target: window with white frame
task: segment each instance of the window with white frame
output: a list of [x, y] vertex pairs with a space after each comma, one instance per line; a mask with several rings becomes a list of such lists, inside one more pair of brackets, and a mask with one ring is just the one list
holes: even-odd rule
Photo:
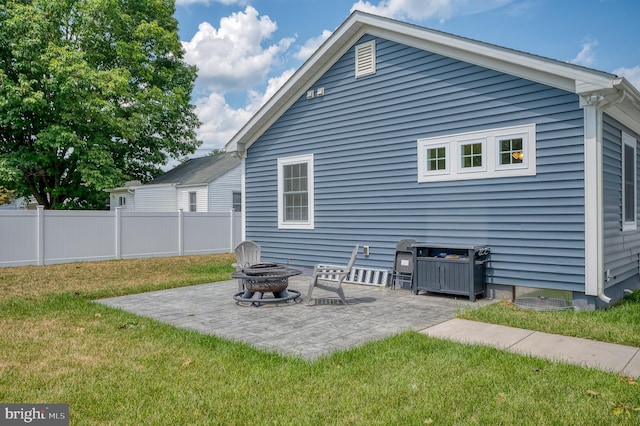
[[637, 230], [637, 181], [636, 140], [626, 133], [622, 133], [622, 219], [623, 217], [622, 226], [623, 231]]
[[527, 125], [508, 127], [422, 139], [417, 140], [418, 154], [418, 182], [423, 182], [535, 175], [536, 171], [536, 154], [535, 123]]
[[125, 206], [126, 204], [126, 197], [124, 196], [120, 196], [119, 199], [119, 206]]
[[520, 168], [526, 166], [524, 148], [527, 141], [526, 135], [507, 135], [500, 137], [498, 143], [498, 168], [504, 169], [509, 168]]
[[485, 139], [476, 139], [472, 140], [458, 141], [459, 152], [458, 150], [458, 157], [460, 161], [460, 167], [459, 171], [463, 173], [466, 172], [483, 171], [486, 169], [485, 151]]
[[277, 159], [278, 191], [278, 226], [282, 229], [314, 229], [314, 167], [313, 154], [281, 158]]
[[196, 212], [197, 210], [197, 193], [195, 192], [190, 192], [188, 193], [189, 203], [189, 211], [192, 212]]
[[449, 169], [448, 162], [448, 146], [443, 144], [444, 145], [432, 145], [424, 147], [424, 154], [426, 157], [426, 173], [434, 175], [448, 173]]
[[241, 212], [242, 210], [242, 193], [240, 192], [235, 192], [235, 190], [232, 194], [232, 208], [234, 212]]

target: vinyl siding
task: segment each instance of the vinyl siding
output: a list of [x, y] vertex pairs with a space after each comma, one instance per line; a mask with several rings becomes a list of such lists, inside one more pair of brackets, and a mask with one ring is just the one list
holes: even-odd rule
[[149, 185], [147, 186], [137, 188], [135, 194], [135, 211], [142, 212], [165, 212], [176, 211], [176, 188], [171, 185]]
[[[135, 211], [135, 197], [133, 193], [126, 191], [113, 191], [110, 195], [110, 210], [116, 210], [116, 208], [121, 207], [121, 211]], [[125, 197], [125, 205], [123, 206], [119, 206], [120, 197]]]
[[[584, 233], [583, 114], [576, 95], [533, 82], [385, 40], [377, 37], [377, 74], [355, 79], [353, 47], [310, 88], [325, 87], [325, 96], [307, 100], [305, 94], [249, 148], [246, 160], [246, 236], [262, 245], [263, 258], [278, 261], [294, 258], [293, 263], [308, 266], [321, 262], [345, 263], [355, 243], [370, 246], [371, 256], [358, 256], [357, 265], [391, 269], [397, 241], [404, 238], [460, 244], [486, 244], [492, 249], [489, 283], [584, 290]], [[537, 126], [537, 176], [417, 183], [417, 139], [531, 123]], [[311, 153], [315, 159], [315, 230], [277, 230], [276, 158]], [[361, 41], [372, 40], [366, 35]]]
[[640, 135], [634, 133], [607, 115], [605, 115], [603, 129], [603, 145], [604, 227], [604, 270], [611, 269], [611, 275], [616, 278], [604, 285], [612, 286], [638, 274], [640, 251], [640, 230], [622, 232], [622, 130], [640, 142]]
[[229, 212], [233, 206], [233, 192], [241, 192], [241, 167], [237, 166], [215, 180], [209, 184], [208, 194], [209, 212]]
[[208, 193], [207, 186], [194, 186], [192, 187], [184, 187], [178, 188], [177, 197], [177, 203], [178, 209], [182, 209], [186, 212], [190, 211], [189, 193], [194, 192], [196, 193], [196, 212], [206, 212], [208, 205]]

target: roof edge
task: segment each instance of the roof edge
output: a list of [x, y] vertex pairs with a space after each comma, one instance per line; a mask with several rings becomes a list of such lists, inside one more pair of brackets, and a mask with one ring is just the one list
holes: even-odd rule
[[476, 40], [471, 39], [360, 11], [354, 11], [292, 76], [249, 120], [232, 138], [225, 146], [226, 152], [238, 152], [240, 157], [262, 134], [274, 122], [327, 70], [365, 33], [394, 41], [463, 61], [534, 81], [584, 96], [615, 91], [621, 84], [636, 101], [634, 105], [640, 110], [640, 92], [625, 79], [612, 74]]

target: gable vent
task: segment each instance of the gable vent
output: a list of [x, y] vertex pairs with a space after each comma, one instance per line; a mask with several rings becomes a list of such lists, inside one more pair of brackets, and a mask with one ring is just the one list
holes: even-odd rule
[[356, 78], [376, 73], [376, 68], [375, 41], [372, 41], [356, 46], [355, 55], [355, 76]]

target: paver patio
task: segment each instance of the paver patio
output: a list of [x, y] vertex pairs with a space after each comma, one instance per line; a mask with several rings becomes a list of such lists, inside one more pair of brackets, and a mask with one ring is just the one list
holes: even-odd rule
[[[335, 293], [314, 290], [315, 305], [307, 306], [306, 301], [284, 304], [264, 304], [259, 307], [241, 306], [232, 297], [237, 291], [237, 280], [221, 282], [98, 300], [99, 303], [163, 322], [232, 340], [244, 342], [258, 348], [312, 360], [334, 351], [346, 349], [408, 330], [418, 331], [454, 318], [456, 312], [481, 306], [491, 301], [481, 299], [473, 304], [465, 297], [457, 299], [452, 296], [413, 294], [409, 291], [345, 283], [344, 288], [349, 303], [345, 306], [339, 303]], [[304, 299], [308, 288], [309, 277], [300, 276], [289, 279], [289, 288], [300, 291]]]

